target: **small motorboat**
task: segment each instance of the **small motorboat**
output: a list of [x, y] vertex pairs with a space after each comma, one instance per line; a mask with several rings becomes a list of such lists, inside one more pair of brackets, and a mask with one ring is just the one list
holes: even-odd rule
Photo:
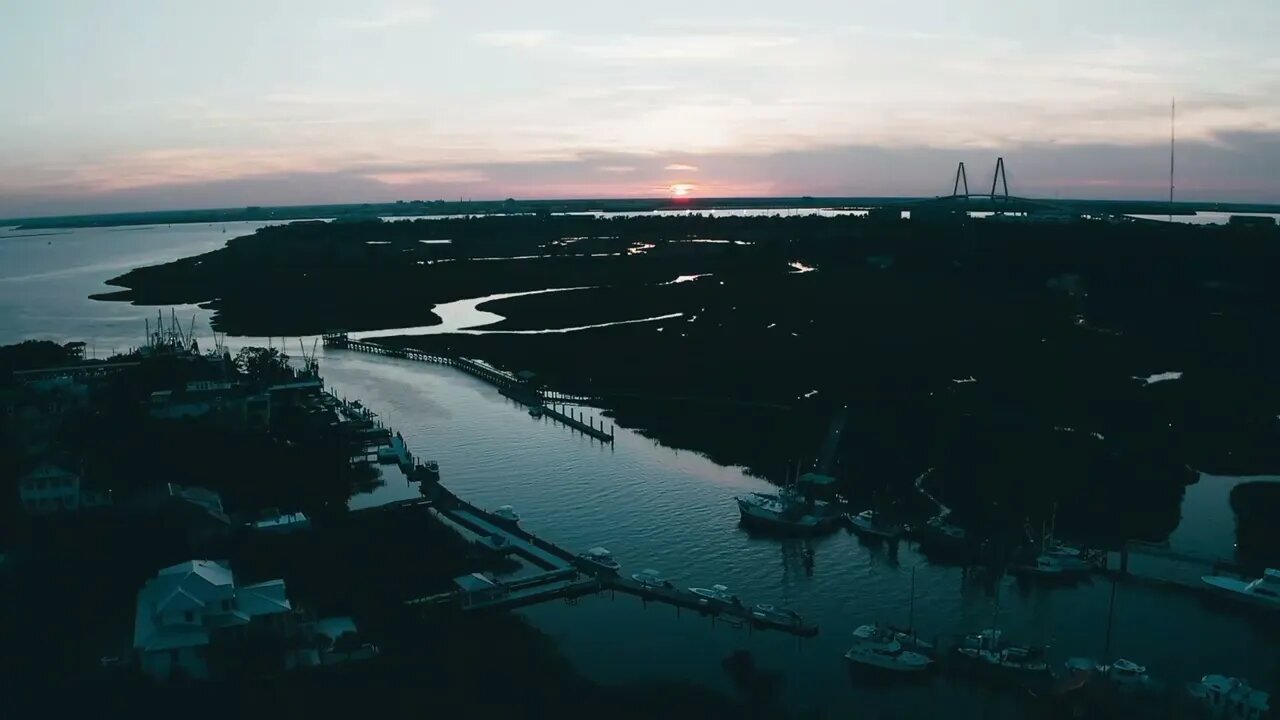
[[732, 595], [728, 592], [729, 588], [720, 584], [716, 584], [710, 588], [690, 587], [688, 591], [699, 597], [699, 603], [706, 605], [716, 605], [725, 606], [742, 604], [736, 595]]
[[1044, 647], [1011, 645], [1005, 642], [1001, 631], [994, 629], [987, 629], [978, 633], [965, 636], [956, 651], [957, 655], [960, 659], [970, 661], [979, 666], [1013, 675], [1033, 676], [1050, 675], [1050, 669], [1044, 658]]
[[670, 588], [672, 583], [656, 569], [645, 569], [632, 575], [631, 578], [642, 586], [649, 588]]
[[854, 643], [845, 655], [846, 659], [855, 664], [893, 672], [921, 672], [927, 670], [933, 662], [930, 658], [922, 654], [905, 649], [897, 640], [894, 633], [877, 625], [862, 625], [853, 632]]
[[1262, 577], [1251, 581], [1221, 576], [1203, 576], [1201, 581], [1221, 595], [1259, 606], [1280, 609], [1280, 570], [1266, 569]]
[[1048, 579], [1074, 579], [1090, 574], [1092, 567], [1088, 562], [1077, 556], [1065, 556], [1059, 557], [1047, 554], [1041, 554], [1032, 559], [1009, 566], [1009, 572]]
[[536, 405], [529, 408], [528, 413], [531, 417], [538, 418], [542, 417], [543, 413], [543, 409], [539, 406]]
[[1148, 686], [1152, 684], [1152, 678], [1148, 675], [1146, 667], [1137, 664], [1121, 657], [1104, 669], [1104, 675], [1110, 681], [1119, 685], [1130, 687]]
[[1215, 674], [1204, 676], [1199, 682], [1191, 684], [1188, 688], [1191, 697], [1203, 707], [1213, 718], [1229, 718], [1233, 720], [1257, 720], [1265, 715], [1269, 709], [1269, 693], [1253, 689], [1245, 680]]
[[1085, 679], [1090, 679], [1097, 677], [1120, 686], [1129, 687], [1139, 687], [1149, 685], [1153, 682], [1145, 667], [1123, 658], [1117, 660], [1109, 665], [1102, 664], [1091, 658], [1075, 657], [1068, 660], [1065, 665], [1067, 676]]
[[854, 532], [866, 536], [889, 539], [894, 539], [900, 536], [903, 531], [902, 526], [895, 523], [887, 522], [875, 510], [865, 510], [855, 515], [848, 515], [847, 518]]
[[918, 526], [915, 532], [918, 541], [926, 545], [942, 547], [953, 547], [965, 545], [968, 541], [968, 532], [963, 528], [948, 522], [945, 516], [940, 515], [928, 519], [922, 526]]
[[771, 604], [757, 604], [752, 607], [750, 613], [753, 618], [760, 620], [764, 620], [789, 624], [799, 624], [802, 620], [801, 616], [797, 613], [791, 610], [777, 607]]
[[520, 516], [511, 505], [503, 505], [492, 512], [493, 518], [509, 525], [517, 525], [520, 520]]
[[621, 566], [607, 549], [597, 545], [579, 556], [580, 558], [588, 563], [596, 569], [612, 574], [617, 574]]

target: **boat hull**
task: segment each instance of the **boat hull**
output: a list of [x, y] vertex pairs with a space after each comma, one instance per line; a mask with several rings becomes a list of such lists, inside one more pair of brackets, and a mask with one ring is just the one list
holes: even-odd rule
[[1202, 576], [1202, 582], [1215, 596], [1259, 608], [1265, 608], [1273, 610], [1280, 610], [1280, 598], [1270, 599], [1244, 591], [1250, 583], [1245, 581], [1218, 576]]
[[800, 534], [807, 534], [829, 531], [835, 527], [835, 517], [826, 517], [815, 515], [804, 515], [794, 518], [789, 518], [784, 515], [739, 498], [738, 502], [741, 522], [744, 526], [777, 532]]
[[926, 660], [906, 663], [892, 661], [873, 655], [859, 652], [854, 648], [845, 653], [845, 658], [850, 664], [858, 669], [897, 675], [912, 675], [925, 673], [932, 667], [932, 663]]

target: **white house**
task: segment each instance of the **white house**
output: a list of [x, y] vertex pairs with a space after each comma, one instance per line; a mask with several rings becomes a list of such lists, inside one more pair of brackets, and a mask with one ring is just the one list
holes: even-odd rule
[[234, 637], [238, 629], [253, 624], [277, 624], [291, 613], [292, 607], [287, 597], [284, 581], [279, 579], [237, 588], [233, 574], [226, 564], [209, 560], [191, 560], [163, 569], [139, 590], [135, 620], [134, 645], [142, 671], [154, 680], [165, 681], [178, 678], [209, 679], [218, 669], [210, 667], [209, 647]]
[[111, 496], [109, 491], [82, 488], [80, 477], [75, 473], [53, 463], [43, 463], [22, 478], [19, 483], [19, 492], [21, 503], [25, 511], [31, 514], [48, 514], [111, 505]]

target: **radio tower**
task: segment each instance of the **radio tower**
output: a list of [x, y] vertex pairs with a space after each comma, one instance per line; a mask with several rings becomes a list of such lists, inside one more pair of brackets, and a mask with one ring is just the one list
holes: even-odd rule
[[1169, 221], [1172, 222], [1174, 197], [1175, 143], [1176, 98], [1171, 98], [1171, 121], [1170, 144], [1169, 196]]

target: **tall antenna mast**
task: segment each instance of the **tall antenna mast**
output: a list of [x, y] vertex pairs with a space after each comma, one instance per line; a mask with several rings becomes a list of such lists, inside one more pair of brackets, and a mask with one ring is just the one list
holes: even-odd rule
[[1176, 98], [1171, 98], [1171, 111], [1170, 150], [1169, 198], [1169, 221], [1172, 222], [1173, 207], [1174, 199], [1174, 173], [1175, 167], [1174, 162], [1175, 156]]

